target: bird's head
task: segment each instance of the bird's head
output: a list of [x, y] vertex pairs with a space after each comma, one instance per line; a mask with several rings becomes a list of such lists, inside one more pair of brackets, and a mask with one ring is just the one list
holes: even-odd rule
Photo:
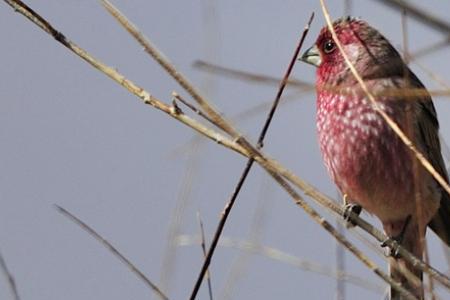
[[[350, 61], [355, 67], [359, 74], [364, 78], [384, 76], [383, 73], [390, 73], [393, 66], [398, 68], [402, 61], [398, 53], [385, 37], [382, 36], [377, 30], [373, 28], [366, 22], [357, 18], [347, 17], [336, 20], [333, 24], [334, 31]], [[320, 32], [315, 44], [304, 53], [299, 59], [317, 67], [317, 84], [327, 84], [338, 85], [342, 83], [349, 83], [354, 79], [342, 55], [327, 26], [325, 26]]]

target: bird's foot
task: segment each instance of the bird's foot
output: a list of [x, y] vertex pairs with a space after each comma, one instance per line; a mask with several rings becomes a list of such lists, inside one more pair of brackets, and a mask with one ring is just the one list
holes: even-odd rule
[[394, 237], [389, 237], [385, 240], [379, 245], [383, 248], [387, 248], [386, 255], [392, 257], [396, 259], [399, 258], [399, 248], [401, 244], [398, 240], [398, 236]]
[[406, 230], [411, 219], [411, 216], [408, 216], [405, 221], [402, 228], [401, 232], [397, 235], [392, 237], [388, 237], [387, 239], [382, 242], [380, 246], [383, 248], [388, 248], [387, 256], [390, 256], [396, 259], [399, 258], [399, 249], [402, 244]]
[[352, 213], [357, 214], [355, 215], [359, 216], [362, 210], [362, 208], [360, 205], [352, 203], [346, 203], [345, 196], [344, 198], [344, 209], [343, 216], [344, 220], [346, 223], [346, 227], [349, 228], [356, 226], [356, 222], [355, 224], [351, 219], [351, 217]]

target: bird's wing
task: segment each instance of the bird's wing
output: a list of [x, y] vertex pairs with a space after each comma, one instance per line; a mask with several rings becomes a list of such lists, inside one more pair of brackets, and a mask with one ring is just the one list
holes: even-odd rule
[[[441, 152], [441, 148], [438, 131], [439, 131], [439, 125], [435, 108], [430, 95], [423, 97], [422, 95], [417, 103], [414, 110], [416, 114], [418, 136], [416, 136], [419, 145], [422, 145], [422, 149], [420, 149], [438, 173], [445, 179], [447, 183], [449, 182], [447, 173]], [[430, 228], [450, 247], [450, 195], [438, 184], [441, 190], [441, 196], [440, 206], [438, 211], [429, 224]], [[425, 87], [415, 75], [411, 72], [410, 83], [414, 88], [419, 88], [426, 91]]]

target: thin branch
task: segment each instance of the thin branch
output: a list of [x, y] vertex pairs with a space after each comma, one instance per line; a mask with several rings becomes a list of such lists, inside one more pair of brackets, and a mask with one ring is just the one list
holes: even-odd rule
[[[276, 173], [268, 171], [269, 173], [289, 194], [294, 200], [296, 204], [300, 207], [317, 223], [328, 232], [354, 255], [365, 265], [378, 276], [398, 291], [400, 295], [406, 299], [417, 299], [398, 282], [394, 280], [384, 272], [366, 255], [341, 234], [327, 221], [315, 210], [298, 194], [293, 189], [286, 181]], [[354, 213], [350, 214], [354, 216]]]
[[[202, 220], [200, 216], [200, 214], [198, 211], [197, 216], [198, 220], [200, 229], [201, 245], [202, 251], [205, 258], [206, 258], [207, 254], [206, 246], [206, 242], [204, 228]], [[213, 294], [212, 290], [211, 279], [210, 270], [208, 269], [206, 274], [208, 287], [209, 299], [212, 300], [213, 300]]]
[[[335, 245], [335, 254], [336, 260], [335, 258], [336, 269], [345, 272], [346, 268], [345, 261], [345, 253], [344, 248], [341, 244], [336, 241], [334, 241]], [[343, 300], [345, 299], [346, 291], [345, 281], [340, 277], [336, 277], [336, 300]], [[345, 235], [345, 227], [338, 221], [336, 225], [337, 231], [343, 235]]]
[[[228, 217], [240, 191], [250, 171], [255, 160], [252, 156], [248, 161], [243, 171], [237, 184], [229, 201], [226, 205], [220, 219], [206, 257], [191, 294], [190, 300], [194, 300], [196, 297], [206, 272], [208, 268], [218, 242]], [[314, 17], [314, 13], [313, 12], [300, 38], [282, 81], [281, 82], [276, 96], [272, 106], [269, 112], [258, 139], [257, 149], [263, 148], [263, 142], [277, 107], [287, 83], [287, 81], [292, 70], [309, 29], [311, 23]]]
[[442, 40], [430, 45], [425, 46], [422, 48], [415, 51], [411, 56], [411, 60], [416, 60], [422, 56], [428, 55], [433, 53], [434, 52], [439, 50], [450, 45], [450, 36], [448, 36], [448, 37]]
[[450, 35], [450, 23], [449, 23], [426, 11], [422, 8], [420, 8], [408, 1], [402, 0], [377, 0], [377, 1], [394, 8], [403, 11], [407, 12], [410, 16], [414, 18], [418, 21], [428, 26], [445, 34]]
[[[264, 175], [257, 197], [256, 207], [253, 214], [248, 236], [248, 241], [256, 247], [259, 247], [267, 218], [266, 213], [266, 204], [270, 198], [270, 188], [272, 185], [268, 184], [271, 179]], [[248, 268], [250, 257], [252, 253], [248, 251], [239, 254], [237, 258], [231, 264], [220, 294], [219, 300], [227, 300], [232, 299], [234, 289], [238, 282], [244, 278], [245, 272]]]
[[[221, 75], [226, 77], [255, 83], [264, 84], [279, 85], [280, 81], [280, 78], [265, 75], [239, 70], [234, 69], [227, 67], [222, 66], [201, 60], [198, 60], [193, 63], [193, 67], [198, 69], [204, 71], [208, 72], [212, 74]], [[313, 84], [296, 79], [289, 79], [288, 83], [290, 87], [296, 87], [304, 91], [313, 91], [315, 88]]]
[[[434, 279], [430, 276], [428, 276], [428, 288], [427, 290], [430, 296], [430, 300], [436, 300], [437, 298], [435, 291]], [[424, 250], [425, 261], [428, 263], [430, 263], [429, 253], [429, 249], [427, 244], [425, 240], [424, 242], [425, 246], [424, 248], [425, 252]]]
[[414, 64], [417, 66], [424, 72], [434, 81], [445, 89], [450, 90], [450, 86], [442, 77], [438, 75], [429, 68], [427, 67], [423, 64], [416, 60], [415, 59]]
[[[263, 83], [268, 84], [275, 84], [279, 79], [269, 76], [228, 68], [202, 61], [197, 61], [194, 66], [211, 73], [224, 76], [243, 80]], [[429, 90], [425, 88], [391, 88], [380, 91], [374, 91], [373, 96], [383, 96], [396, 97], [404, 99], [432, 96], [441, 97], [450, 97], [450, 89], [448, 88], [433, 90]], [[310, 83], [294, 80], [289, 80], [288, 82], [290, 86], [298, 87], [301, 91], [306, 92], [315, 90], [315, 86]], [[325, 91], [329, 91], [342, 94], [343, 95], [351, 94], [354, 92], [345, 87], [337, 87], [334, 85], [324, 85], [320, 88]], [[411, 60], [415, 59], [414, 54], [411, 56]]]
[[55, 208], [63, 215], [73, 222], [79, 226], [93, 237], [98, 241], [123, 263], [140, 279], [156, 293], [161, 299], [166, 300], [170, 299], [152, 282], [128, 259], [122, 254], [109, 242], [88, 225], [82, 221], [74, 215], [65, 209], [60, 206], [55, 204]]
[[202, 108], [215, 123], [217, 126], [229, 134], [234, 137], [240, 137], [239, 133], [218, 113], [182, 73], [175, 69], [172, 63], [153, 45], [150, 42], [138, 29], [135, 25], [130, 22], [117, 8], [107, 0], [99, 0], [104, 7], [128, 32], [143, 46], [144, 50], [158, 62], [174, 80], [181, 85], [185, 91], [189, 93], [191, 96]]
[[12, 299], [15, 300], [20, 300], [19, 294], [18, 291], [15, 280], [12, 274], [9, 270], [7, 266], [6, 262], [1, 253], [0, 254], [0, 269], [7, 279], [10, 290], [12, 295]]
[[[445, 275], [412, 254], [393, 239], [389, 239], [382, 231], [376, 228], [365, 220], [361, 218], [354, 213], [349, 213], [349, 219], [353, 223], [377, 239], [380, 243], [384, 242], [388, 247], [398, 250], [399, 255], [406, 259], [410, 263], [416, 267], [427, 273], [449, 289], [450, 289], [450, 279]], [[302, 190], [305, 194], [313, 199], [319, 204], [340, 216], [344, 215], [344, 208], [335, 201], [332, 200], [327, 196], [308, 183], [304, 181], [293, 173], [280, 165], [275, 161], [267, 158], [264, 160], [257, 158], [258, 162], [268, 173], [275, 172], [282, 175], [286, 179]], [[300, 206], [299, 203], [295, 202]]]
[[181, 96], [177, 93], [176, 92], [172, 92], [172, 96], [174, 99], [173, 105], [175, 106], [176, 104], [175, 100], [180, 102], [186, 106], [191, 110], [212, 124], [215, 125], [214, 120], [213, 120], [210, 118], [200, 110], [198, 108], [191, 104], [187, 101]]
[[196, 297], [199, 290], [204, 277], [208, 269], [213, 255], [229, 214], [234, 203], [242, 187], [254, 161], [252, 158], [250, 158], [239, 180], [237, 185], [234, 190], [230, 199], [226, 204], [221, 214], [221, 217], [215, 231], [211, 244], [209, 248], [201, 269], [191, 293], [190, 300], [194, 300]]
[[[259, 103], [232, 116], [229, 118], [232, 122], [237, 124], [257, 115], [267, 112], [267, 111], [272, 104], [273, 100], [269, 101], [266, 101]], [[174, 158], [179, 156], [185, 154], [185, 150], [188, 149], [197, 143], [207, 141], [200, 135], [194, 135], [191, 139], [184, 144], [176, 148], [168, 154], [168, 158]], [[293, 103], [297, 100], [299, 100], [299, 96], [298, 93], [294, 93], [286, 94], [283, 97], [283, 101], [279, 105], [279, 109]], [[194, 111], [198, 111], [198, 108], [191, 104], [189, 105], [193, 107]], [[208, 119], [205, 120], [209, 121]]]
[[[385, 290], [381, 285], [371, 282], [360, 276], [352, 274], [340, 269], [337, 270], [310, 260], [306, 260], [285, 252], [279, 249], [267, 246], [256, 244], [250, 241], [224, 236], [222, 236], [219, 242], [219, 246], [232, 248], [258, 255], [286, 264], [305, 271], [319, 274], [325, 276], [338, 279], [359, 287], [369, 290], [375, 293], [381, 293]], [[199, 236], [183, 235], [177, 236], [177, 244], [180, 246], [186, 246], [197, 245], [201, 242]]]
[[[194, 199], [193, 194], [193, 189], [195, 181], [198, 179], [199, 165], [202, 155], [198, 140], [186, 153], [188, 157], [186, 166], [184, 169], [181, 186], [177, 193], [176, 202], [170, 216], [170, 220], [167, 231], [166, 242], [161, 260], [160, 283], [160, 287], [168, 293], [173, 284], [171, 284], [173, 279], [177, 274], [176, 270], [177, 256], [177, 251], [175, 243], [175, 239], [182, 229], [185, 212], [191, 201]], [[198, 136], [203, 139], [203, 137], [199, 135]]]
[[128, 79], [114, 68], [108, 66], [95, 58], [86, 51], [65, 37], [62, 33], [58, 31], [49, 23], [20, 0], [3, 0], [8, 4], [16, 11], [28, 18], [32, 22], [38, 26], [78, 56], [122, 86], [130, 92], [142, 100], [146, 104], [150, 105], [157, 109], [162, 111], [167, 114], [214, 141], [218, 143], [243, 154], [245, 153], [249, 156], [248, 151], [234, 141], [231, 141], [223, 135], [212, 130], [173, 107], [164, 103], [155, 97], [132, 81]]

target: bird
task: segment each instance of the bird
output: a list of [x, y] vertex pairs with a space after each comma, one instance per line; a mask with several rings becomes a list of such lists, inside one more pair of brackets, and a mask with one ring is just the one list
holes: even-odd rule
[[[429, 93], [392, 44], [377, 30], [360, 18], [343, 17], [334, 21], [332, 25], [343, 50], [370, 92], [374, 96], [376, 104], [372, 102], [351, 71], [327, 26], [322, 28], [314, 44], [298, 59], [316, 67], [316, 124], [320, 149], [328, 173], [344, 197], [346, 206], [358, 214], [361, 208], [379, 219], [387, 236], [394, 239], [418, 258], [422, 258], [424, 249], [423, 241], [428, 226], [450, 247], [450, 196], [428, 171], [422, 165], [411, 151], [392, 129], [377, 110], [375, 105], [393, 120], [448, 184], [448, 177], [441, 151], [439, 136], [439, 125], [436, 111]], [[400, 257], [395, 255], [389, 261], [390, 276], [419, 299], [423, 299], [422, 272]], [[390, 299], [403, 299], [391, 286]], [[401, 270], [407, 269], [421, 281], [411, 280], [411, 276], [406, 276]]]

